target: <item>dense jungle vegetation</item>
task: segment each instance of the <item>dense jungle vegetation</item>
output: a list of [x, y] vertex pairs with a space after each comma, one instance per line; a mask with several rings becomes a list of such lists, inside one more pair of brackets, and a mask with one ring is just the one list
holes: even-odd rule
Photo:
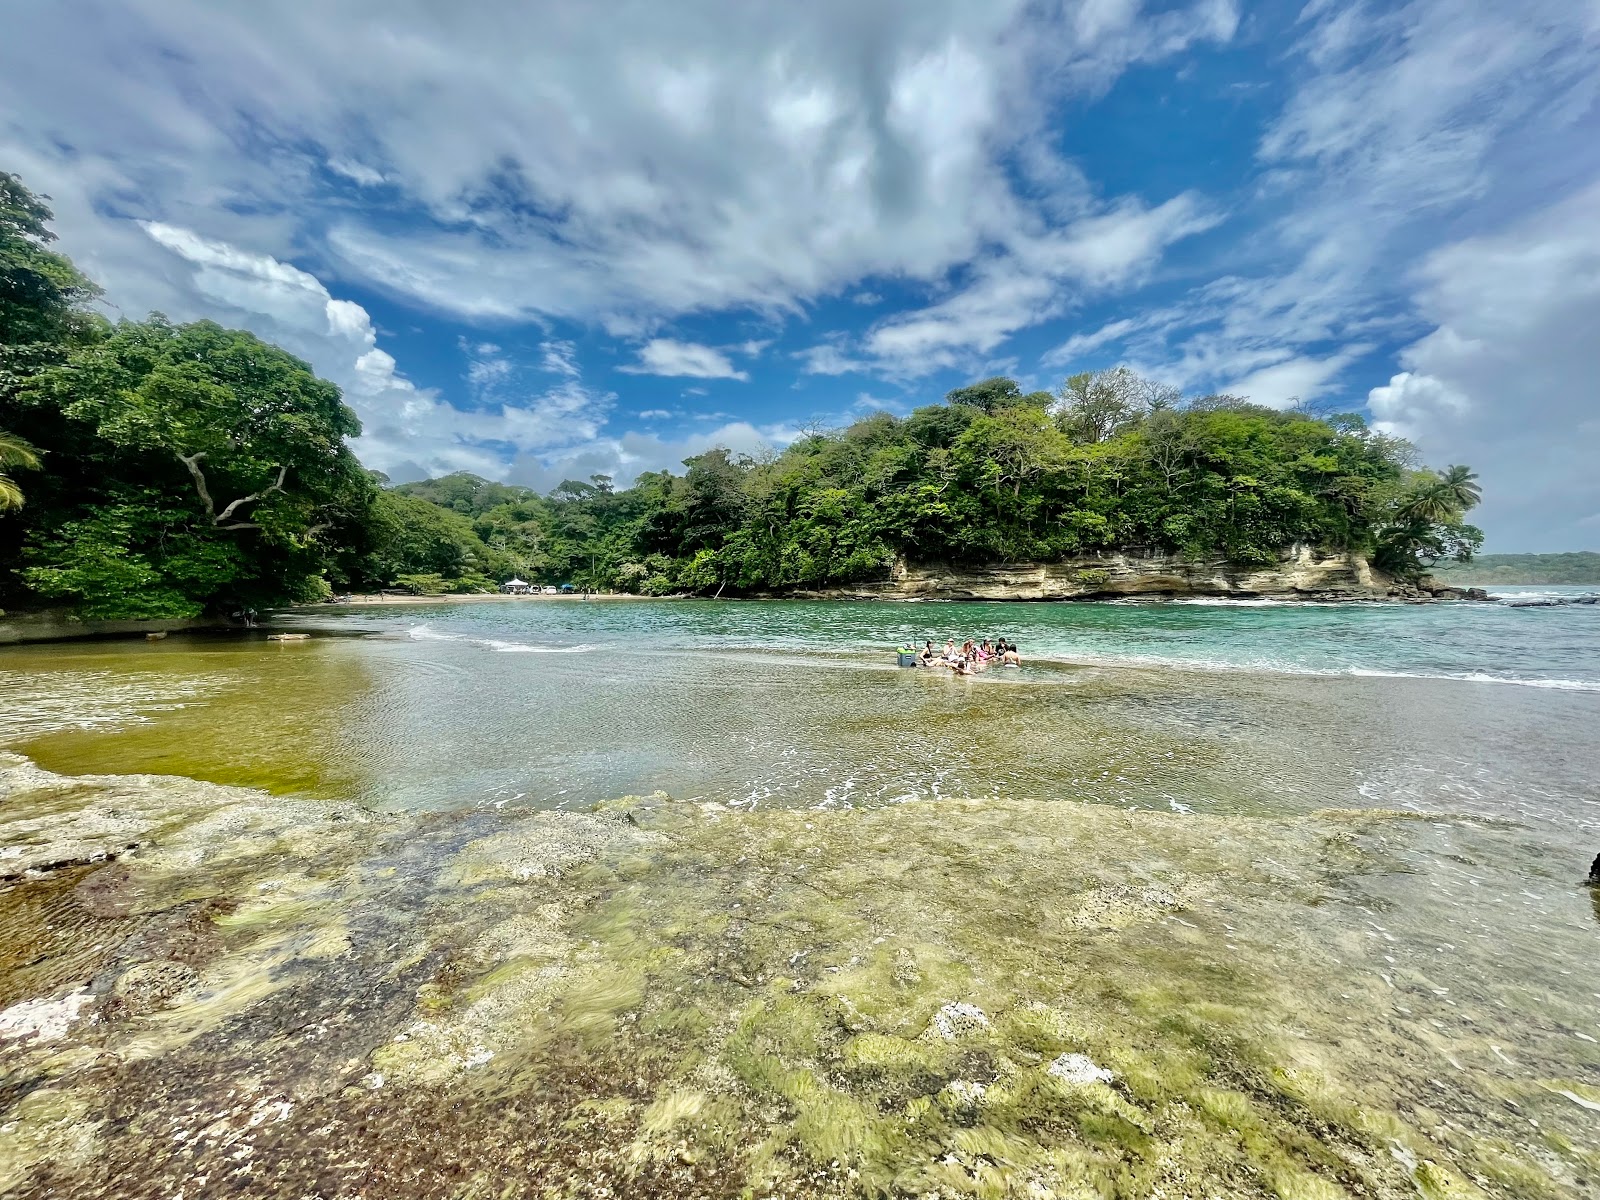
[[1479, 554], [1467, 563], [1441, 562], [1437, 573], [1451, 584], [1474, 585], [1490, 584], [1563, 585], [1581, 585], [1600, 584], [1600, 552], [1581, 551], [1564, 553], [1522, 554]]
[[743, 594], [882, 578], [897, 558], [956, 563], [1053, 560], [1121, 549], [1268, 564], [1294, 543], [1361, 552], [1401, 576], [1442, 560], [1469, 560], [1482, 534], [1462, 519], [1480, 495], [1468, 469], [1424, 470], [1410, 444], [1368, 429], [1360, 416], [1272, 410], [1232, 395], [1186, 398], [1125, 368], [1073, 375], [1057, 392], [1027, 392], [1003, 377], [961, 388], [903, 418], [877, 412], [842, 429], [813, 433], [758, 461], [717, 447], [685, 461], [683, 473], [649, 472], [621, 491], [605, 476], [564, 483], [548, 495], [463, 474], [396, 486], [360, 465], [348, 445], [360, 426], [335, 387], [285, 351], [209, 322], [175, 325], [159, 315], [111, 323], [93, 309], [99, 290], [51, 246], [50, 210], [15, 177], [0, 172], [0, 604], [73, 606], [86, 617], [184, 616], [313, 601], [340, 591], [400, 586], [418, 592], [487, 590], [506, 577], [639, 592]]

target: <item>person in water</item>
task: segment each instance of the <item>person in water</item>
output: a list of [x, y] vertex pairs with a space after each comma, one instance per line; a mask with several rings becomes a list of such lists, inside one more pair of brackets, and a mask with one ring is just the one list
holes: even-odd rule
[[918, 656], [919, 664], [923, 666], [931, 666], [937, 657], [933, 641], [930, 639], [925, 642], [924, 647]]
[[1008, 643], [1007, 648], [1002, 658], [1002, 664], [1020, 667], [1022, 665], [1017, 646], [1013, 643]]

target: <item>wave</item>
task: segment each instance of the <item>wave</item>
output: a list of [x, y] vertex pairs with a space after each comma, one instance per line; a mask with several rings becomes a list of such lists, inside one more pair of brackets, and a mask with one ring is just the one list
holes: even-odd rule
[[1134, 597], [1109, 603], [1161, 603], [1190, 606], [1241, 607], [1316, 607], [1347, 606], [1352, 603], [1388, 603], [1380, 601], [1341, 601], [1255, 597], [1238, 598], [1228, 597], [1181, 597], [1144, 600]]
[[506, 653], [539, 653], [562, 654], [590, 652], [604, 648], [598, 644], [583, 643], [567, 646], [551, 646], [489, 638], [480, 638], [467, 635], [440, 632], [424, 625], [414, 627], [408, 631], [408, 636], [413, 640], [460, 642], [484, 647], [495, 652]]
[[1479, 671], [1411, 671], [1351, 666], [1321, 668], [1276, 660], [1237, 662], [1142, 655], [1111, 656], [1088, 654], [1069, 656], [1035, 652], [1028, 661], [1066, 666], [1093, 666], [1097, 667], [1142, 666], [1226, 673], [1254, 673], [1325, 677], [1355, 677], [1400, 678], [1507, 685], [1566, 691], [1600, 693], [1600, 681], [1558, 678], [1536, 678], [1502, 675]]
[[[1299, 676], [1416, 679], [1500, 685], [1583, 693], [1600, 693], [1600, 680], [1504, 675], [1485, 671], [1409, 670], [1353, 665], [1321, 667], [1279, 659], [1232, 661], [1174, 656], [1127, 654], [1112, 655], [1089, 652], [1029, 652], [1024, 661], [1048, 666], [1113, 668], [1144, 667], [1208, 672], [1274, 674]], [[809, 666], [834, 660], [841, 666], [860, 666], [859, 655], [869, 647], [833, 646], [796, 646], [779, 648], [769, 644], [761, 646], [719, 646], [714, 648], [659, 647], [669, 653], [680, 649], [686, 653], [751, 653], [767, 658], [777, 655]], [[412, 639], [466, 642], [499, 653], [573, 654], [606, 650], [604, 644], [584, 643], [567, 646], [552, 646], [442, 632], [422, 624], [408, 631]], [[1294, 604], [1307, 602], [1265, 601], [1270, 604]]]

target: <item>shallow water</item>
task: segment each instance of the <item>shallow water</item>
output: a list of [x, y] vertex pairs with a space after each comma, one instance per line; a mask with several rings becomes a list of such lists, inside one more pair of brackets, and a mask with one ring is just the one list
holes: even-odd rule
[[[0, 1186], [96, 1192], [94, 1162], [117, 1165], [124, 1194], [170, 1194], [191, 1174], [257, 1164], [241, 1194], [498, 1194], [508, 1185], [559, 1195], [1112, 1195], [1587, 1195], [1600, 1177], [1600, 909], [1577, 881], [1600, 846], [1600, 609], [1350, 607], [584, 603], [576, 601], [325, 612], [294, 617], [311, 642], [189, 638], [0, 650], [0, 743], [54, 772], [116, 777], [80, 786], [29, 775], [0, 806], [0, 851], [25, 864], [122, 854], [113, 865], [48, 866], [0, 888], [0, 1008], [87, 994], [83, 1016], [58, 1040], [0, 1039]], [[1021, 641], [1030, 665], [967, 679], [894, 667], [886, 646], [954, 625]], [[1068, 1052], [1114, 1073], [1109, 1085], [1058, 1085], [1045, 1068]], [[948, 1042], [933, 1031], [941, 1004], [978, 1006], [991, 1024]], [[589, 809], [653, 791], [671, 795], [596, 824]], [[180, 780], [124, 781], [146, 771], [264, 790], [219, 792]], [[425, 1159], [395, 1146], [436, 1143], [443, 1127], [460, 1136]]]

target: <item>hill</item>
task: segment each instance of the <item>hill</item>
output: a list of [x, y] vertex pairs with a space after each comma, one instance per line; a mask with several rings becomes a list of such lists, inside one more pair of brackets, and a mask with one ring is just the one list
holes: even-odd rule
[[1468, 563], [1441, 563], [1432, 570], [1436, 576], [1445, 577], [1453, 584], [1556, 585], [1600, 584], [1600, 553], [1589, 551], [1536, 554], [1487, 554], [1478, 556]]

